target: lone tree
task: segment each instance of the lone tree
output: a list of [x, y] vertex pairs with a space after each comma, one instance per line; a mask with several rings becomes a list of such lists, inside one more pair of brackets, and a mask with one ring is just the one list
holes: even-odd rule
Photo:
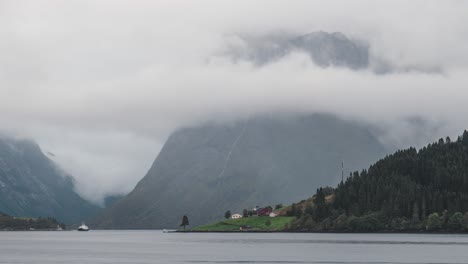
[[231, 217], [231, 211], [229, 210], [225, 212], [224, 216], [227, 220], [228, 219]]
[[180, 226], [183, 226], [185, 232], [185, 230], [186, 226], [189, 225], [189, 220], [187, 216], [185, 214], [182, 219], [182, 224], [181, 222]]

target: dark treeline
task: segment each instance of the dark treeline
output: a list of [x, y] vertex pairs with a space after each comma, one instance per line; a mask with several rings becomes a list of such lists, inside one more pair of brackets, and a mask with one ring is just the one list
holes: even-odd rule
[[295, 206], [291, 207], [287, 214], [298, 216], [291, 228], [302, 230], [329, 231], [418, 231], [422, 230], [435, 231], [468, 231], [468, 132], [466, 131], [454, 143], [448, 137], [425, 147], [418, 151], [414, 148], [399, 151], [379, 161], [366, 170], [352, 173], [347, 179], [335, 188], [319, 188], [313, 199], [313, 203], [303, 208]]
[[19, 218], [10, 216], [0, 212], [0, 230], [13, 230], [11, 231], [20, 230], [57, 230], [59, 226], [60, 228], [65, 229], [65, 225], [57, 221], [56, 219], [48, 217], [46, 218], [38, 217], [40, 218]]

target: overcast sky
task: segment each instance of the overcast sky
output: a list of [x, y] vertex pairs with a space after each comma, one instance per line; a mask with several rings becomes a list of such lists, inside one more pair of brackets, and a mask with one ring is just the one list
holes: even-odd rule
[[[468, 125], [468, 1], [217, 1], [83, 1], [44, 1], [0, 0], [0, 131], [34, 139], [66, 170], [76, 177], [78, 191], [87, 198], [97, 202], [106, 194], [129, 192], [145, 174], [170, 132], [177, 128], [211, 120], [231, 120], [259, 113], [275, 111], [308, 112], [331, 112], [348, 119], [354, 119], [375, 124], [383, 130], [382, 140], [390, 144], [420, 144], [416, 120], [426, 120], [426, 126], [442, 136], [460, 134]], [[299, 35], [319, 30], [344, 33], [348, 37], [369, 43], [371, 58], [386, 61], [397, 70], [387, 74], [376, 74], [371, 70], [352, 71], [344, 68], [318, 68], [305, 54], [293, 53], [275, 62], [260, 67], [248, 61], [235, 61], [226, 54], [228, 47], [249, 45], [241, 36], [261, 36], [280, 33]]]

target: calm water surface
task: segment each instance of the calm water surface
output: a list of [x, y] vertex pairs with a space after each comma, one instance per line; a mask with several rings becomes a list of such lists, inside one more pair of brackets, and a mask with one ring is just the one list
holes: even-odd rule
[[87, 232], [68, 231], [64, 232], [0, 232], [0, 263], [152, 263], [328, 263], [376, 263], [380, 264], [391, 263], [468, 263], [468, 235], [425, 235], [403, 234], [294, 234], [278, 233], [266, 234], [238, 233], [230, 234], [214, 233], [210, 234], [188, 233], [164, 233], [160, 231], [93, 231]]

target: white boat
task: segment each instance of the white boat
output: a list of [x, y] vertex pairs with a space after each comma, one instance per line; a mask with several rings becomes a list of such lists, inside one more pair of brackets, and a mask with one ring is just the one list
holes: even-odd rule
[[83, 223], [78, 227], [78, 229], [76, 230], [81, 231], [89, 231], [89, 227], [87, 226]]

